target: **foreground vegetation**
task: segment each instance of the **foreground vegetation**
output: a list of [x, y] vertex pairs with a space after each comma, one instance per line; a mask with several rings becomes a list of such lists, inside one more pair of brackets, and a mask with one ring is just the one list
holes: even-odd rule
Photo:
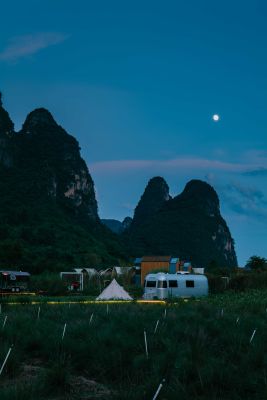
[[[0, 379], [0, 400], [43, 399], [152, 399], [163, 377], [165, 381], [158, 399], [264, 399], [267, 394], [267, 312], [267, 290], [255, 290], [242, 293], [230, 293], [214, 296], [204, 300], [180, 301], [166, 305], [122, 304], [97, 304], [81, 305], [75, 304], [47, 305], [12, 305], [2, 304], [2, 313], [0, 317], [0, 363], [2, 363], [9, 348], [13, 345], [12, 351]], [[144, 341], [144, 329], [146, 330], [148, 345], [148, 358], [146, 355]], [[65, 323], [67, 324], [64, 338], [62, 338]], [[256, 331], [250, 343], [254, 330]]]

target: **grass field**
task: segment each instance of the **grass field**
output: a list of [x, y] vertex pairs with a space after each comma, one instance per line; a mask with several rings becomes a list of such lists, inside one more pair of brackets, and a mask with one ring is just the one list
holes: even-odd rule
[[[9, 348], [13, 346], [8, 360], [0, 378], [0, 400], [67, 399], [147, 399], [152, 399], [163, 377], [165, 382], [158, 396], [158, 400], [169, 399], [218, 399], [222, 400], [237, 399], [266, 399], [267, 392], [267, 290], [256, 290], [244, 293], [213, 296], [199, 301], [178, 302], [165, 305], [155, 304], [99, 304], [34, 304], [14, 305], [2, 304], [2, 312], [0, 316], [0, 368]], [[145, 351], [144, 330], [146, 331], [148, 348], [148, 358]], [[64, 324], [66, 324], [65, 336], [62, 341]], [[253, 341], [249, 342], [255, 329]], [[154, 331], [158, 320], [158, 328]]]

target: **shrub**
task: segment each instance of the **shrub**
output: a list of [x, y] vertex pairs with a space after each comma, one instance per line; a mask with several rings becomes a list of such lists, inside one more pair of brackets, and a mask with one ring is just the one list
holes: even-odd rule
[[68, 290], [58, 274], [46, 273], [42, 273], [44, 274], [37, 275], [33, 275], [31, 276], [29, 288], [30, 290], [44, 292], [50, 295], [59, 295], [66, 294]]

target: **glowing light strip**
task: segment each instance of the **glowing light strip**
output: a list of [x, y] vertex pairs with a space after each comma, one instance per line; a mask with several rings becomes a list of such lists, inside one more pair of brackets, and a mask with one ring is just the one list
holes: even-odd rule
[[3, 296], [35, 296], [38, 295], [34, 292], [0, 292], [0, 295]]
[[42, 301], [20, 302], [5, 302], [2, 304], [13, 305], [20, 305], [18, 304], [27, 305], [31, 305], [46, 304], [51, 305], [72, 304], [136, 304], [134, 303], [143, 304], [161, 304], [166, 305], [166, 301], [162, 300], [137, 300], [133, 301], [125, 300], [109, 300], [105, 301], [103, 300], [99, 301], [93, 300], [86, 300], [82, 301]]

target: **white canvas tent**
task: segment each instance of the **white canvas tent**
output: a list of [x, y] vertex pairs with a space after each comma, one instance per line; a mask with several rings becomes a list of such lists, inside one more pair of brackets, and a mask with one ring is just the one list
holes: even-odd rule
[[97, 276], [99, 275], [98, 271], [94, 268], [84, 268], [83, 270], [87, 272], [89, 278], [94, 277], [92, 276]]
[[132, 269], [132, 267], [121, 267], [115, 266], [114, 268], [113, 266], [113, 271], [117, 276], [121, 276], [125, 274], [125, 275], [129, 273]]
[[81, 268], [74, 268], [74, 271], [78, 273], [80, 273], [84, 270]]
[[133, 300], [133, 298], [117, 283], [116, 279], [113, 279], [112, 281], [102, 292], [96, 299], [97, 300]]

